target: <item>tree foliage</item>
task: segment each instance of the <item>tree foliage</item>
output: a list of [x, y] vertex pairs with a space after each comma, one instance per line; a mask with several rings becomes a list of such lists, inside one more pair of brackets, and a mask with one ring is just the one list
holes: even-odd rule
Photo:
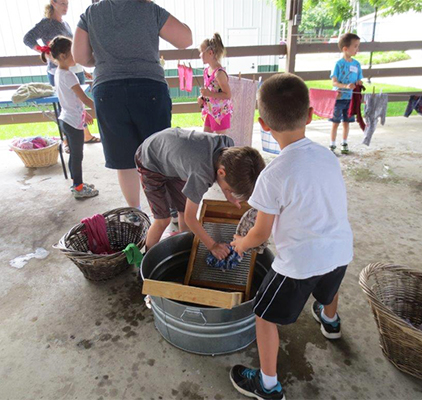
[[[312, 6], [310, 9], [317, 6], [322, 7], [333, 19], [333, 23], [336, 24], [341, 21], [345, 21], [353, 17], [353, 8], [351, 0], [304, 0], [304, 12], [308, 3]], [[422, 12], [422, 0], [365, 0], [360, 3], [366, 3], [373, 7], [377, 7], [380, 10], [386, 10], [385, 14], [395, 14], [402, 13], [413, 10], [418, 12]], [[285, 15], [286, 0], [271, 0], [275, 5], [283, 11], [283, 17]]]

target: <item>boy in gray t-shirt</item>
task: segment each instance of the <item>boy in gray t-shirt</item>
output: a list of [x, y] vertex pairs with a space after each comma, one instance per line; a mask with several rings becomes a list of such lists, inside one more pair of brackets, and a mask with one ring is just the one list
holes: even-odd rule
[[265, 166], [265, 162], [257, 150], [250, 147], [235, 147], [232, 139], [227, 136], [186, 130], [178, 128], [169, 128], [148, 137], [138, 149], [135, 156], [135, 161], [141, 176], [142, 185], [154, 216], [154, 221], [148, 232], [146, 244], [147, 250], [159, 241], [164, 231], [170, 222], [170, 205], [176, 208], [179, 214], [179, 226], [182, 231], [192, 230], [217, 259], [223, 259], [230, 253], [227, 244], [216, 243], [206, 232], [196, 217], [199, 206], [203, 196], [216, 181], [220, 187], [227, 200], [240, 207], [240, 200], [247, 200], [252, 192], [259, 174]]

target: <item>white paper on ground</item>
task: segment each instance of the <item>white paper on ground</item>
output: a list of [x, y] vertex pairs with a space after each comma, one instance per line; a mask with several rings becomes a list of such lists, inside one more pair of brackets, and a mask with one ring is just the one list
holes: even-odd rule
[[10, 261], [10, 266], [19, 269], [23, 268], [27, 263], [30, 259], [34, 258], [39, 259], [44, 259], [51, 253], [43, 248], [37, 248], [34, 253], [30, 253], [25, 255], [19, 256], [14, 259]]

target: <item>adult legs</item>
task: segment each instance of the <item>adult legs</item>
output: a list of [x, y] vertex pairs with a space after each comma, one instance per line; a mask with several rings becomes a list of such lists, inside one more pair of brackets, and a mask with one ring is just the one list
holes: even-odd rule
[[140, 207], [140, 185], [141, 187], [139, 172], [134, 168], [132, 169], [125, 169], [117, 170], [117, 174], [120, 187], [123, 194], [129, 207]]

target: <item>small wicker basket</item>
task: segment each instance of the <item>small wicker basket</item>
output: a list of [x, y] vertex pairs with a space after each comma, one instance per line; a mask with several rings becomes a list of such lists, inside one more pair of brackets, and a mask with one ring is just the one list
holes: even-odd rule
[[[87, 279], [97, 281], [108, 280], [118, 275], [129, 267], [126, 257], [122, 250], [130, 243], [135, 243], [140, 250], [145, 246], [147, 232], [150, 225], [150, 221], [147, 215], [135, 208], [126, 207], [128, 208], [120, 208], [109, 211], [103, 214], [106, 220], [107, 232], [111, 248], [117, 252], [113, 254], [104, 255], [88, 253], [89, 250], [88, 239], [85, 233], [85, 225], [81, 223], [75, 226], [61, 238], [59, 242], [52, 247], [60, 250], [63, 253], [78, 267]], [[131, 222], [127, 218], [130, 214], [138, 216], [140, 221], [136, 223]]]
[[388, 264], [377, 263], [369, 265], [361, 271], [359, 278], [359, 284], [367, 296], [373, 312], [380, 336], [380, 346], [387, 359], [400, 370], [416, 377], [422, 379], [422, 331], [416, 327], [422, 326], [422, 272], [405, 267]]
[[13, 151], [20, 157], [26, 167], [32, 168], [43, 167], [47, 167], [56, 164], [58, 160], [59, 151], [58, 151], [60, 143], [59, 141], [45, 148], [25, 150], [14, 146], [10, 146]]

